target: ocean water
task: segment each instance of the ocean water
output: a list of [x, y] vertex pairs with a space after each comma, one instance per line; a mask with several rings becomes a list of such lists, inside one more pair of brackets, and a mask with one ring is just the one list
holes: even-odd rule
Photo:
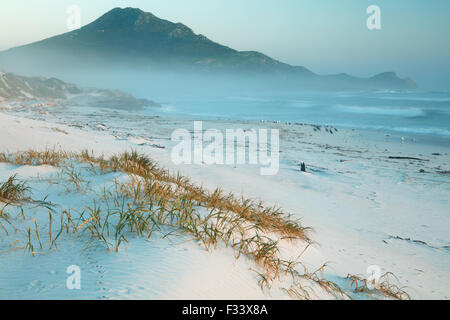
[[168, 96], [159, 98], [164, 104], [161, 109], [148, 109], [149, 113], [180, 118], [187, 118], [207, 120], [216, 119], [260, 121], [272, 121], [305, 123], [323, 125], [332, 125], [338, 127], [387, 131], [423, 135], [430, 135], [450, 138], [450, 93], [442, 92], [411, 92], [379, 91], [377, 92], [306, 92], [272, 93], [256, 95], [226, 95], [206, 98], [200, 98], [196, 96]]

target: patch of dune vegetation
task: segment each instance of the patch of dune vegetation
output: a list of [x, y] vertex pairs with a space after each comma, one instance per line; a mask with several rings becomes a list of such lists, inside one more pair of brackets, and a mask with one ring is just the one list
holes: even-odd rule
[[[115, 172], [122, 172], [129, 175], [125, 182], [115, 180], [111, 188], [105, 188], [101, 195], [96, 194], [92, 204], [88, 204], [80, 214], [75, 215], [69, 210], [63, 210], [60, 216], [59, 226], [54, 224], [52, 210], [49, 210], [48, 240], [50, 249], [56, 246], [57, 240], [64, 234], [70, 234], [97, 241], [103, 244], [108, 250], [116, 251], [133, 236], [151, 238], [153, 232], [170, 229], [169, 234], [185, 233], [192, 237], [208, 251], [223, 245], [233, 249], [237, 258], [245, 256], [256, 264], [258, 270], [254, 270], [257, 274], [261, 288], [270, 290], [273, 284], [278, 280], [285, 285], [287, 278], [290, 282], [283, 290], [292, 297], [302, 299], [311, 299], [318, 296], [317, 291], [330, 298], [345, 299], [352, 297], [334, 283], [326, 279], [324, 275], [325, 265], [313, 272], [309, 272], [305, 265], [299, 260], [304, 251], [313, 243], [310, 237], [310, 228], [302, 226], [300, 222], [278, 208], [264, 206], [262, 202], [235, 196], [220, 189], [211, 191], [194, 184], [187, 178], [179, 174], [173, 174], [159, 166], [148, 157], [135, 151], [121, 153], [108, 158], [97, 156], [88, 151], [75, 153], [52, 150], [36, 151], [31, 150], [12, 154], [0, 154], [0, 161], [25, 165], [51, 165], [62, 169], [60, 177], [64, 180], [67, 192], [88, 192], [88, 188], [79, 174], [73, 169], [76, 164], [84, 164], [95, 176]], [[34, 255], [36, 246], [42, 249], [44, 245], [37, 223], [33, 219], [33, 224], [27, 230], [27, 244], [23, 247]], [[385, 286], [380, 290], [374, 291], [374, 296], [398, 299], [409, 298], [400, 287]], [[296, 259], [284, 260], [281, 254], [281, 243], [300, 244], [305, 248]], [[363, 281], [363, 278], [351, 278], [352, 281]], [[361, 287], [357, 286], [355, 292], [360, 292]], [[37, 244], [33, 243], [33, 238], [38, 240]], [[25, 191], [23, 184], [19, 189]]]
[[26, 193], [29, 189], [25, 182], [19, 180], [16, 175], [12, 175], [14, 176], [9, 177], [7, 181], [3, 182], [0, 182], [0, 202], [8, 203], [12, 203], [20, 201], [25, 200]]

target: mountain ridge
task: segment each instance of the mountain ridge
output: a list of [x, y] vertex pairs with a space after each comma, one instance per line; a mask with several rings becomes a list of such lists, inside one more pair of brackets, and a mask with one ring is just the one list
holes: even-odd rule
[[[337, 86], [363, 88], [412, 88], [416, 86], [412, 79], [400, 79], [394, 72], [384, 72], [369, 78], [358, 78], [346, 74], [334, 75], [319, 75], [303, 66], [294, 66], [277, 60], [257, 51], [239, 51], [212, 41], [203, 35], [194, 33], [192, 29], [180, 22], [176, 23], [156, 17], [151, 13], [142, 11], [141, 9], [128, 7], [123, 9], [115, 8], [107, 12], [94, 21], [78, 29], [42, 40], [0, 52], [0, 67], [11, 69], [11, 62], [19, 60], [25, 65], [36, 67], [40, 64], [49, 68], [65, 68], [71, 65], [81, 68], [93, 68], [136, 67], [142, 70], [181, 70], [185, 72], [200, 72], [214, 74], [223, 74], [279, 77], [291, 81], [296, 81], [301, 85], [315, 84], [320, 86], [335, 82]], [[34, 57], [40, 57], [39, 63], [33, 63]], [[13, 69], [20, 63], [12, 63]], [[2, 64], [1, 60], [7, 63]]]

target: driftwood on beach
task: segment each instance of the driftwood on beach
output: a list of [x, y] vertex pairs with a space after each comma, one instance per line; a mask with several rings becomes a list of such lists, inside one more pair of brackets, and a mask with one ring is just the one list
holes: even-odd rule
[[389, 159], [394, 159], [405, 160], [409, 160], [426, 161], [430, 161], [427, 159], [423, 159], [412, 157], [395, 156], [389, 156]]
[[301, 162], [300, 166], [301, 168], [299, 169], [303, 172], [306, 172], [306, 166], [304, 162]]

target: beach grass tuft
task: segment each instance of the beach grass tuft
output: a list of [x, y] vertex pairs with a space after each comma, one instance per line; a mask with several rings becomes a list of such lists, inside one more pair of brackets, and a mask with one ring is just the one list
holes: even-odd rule
[[29, 188], [24, 181], [20, 181], [17, 177], [17, 175], [12, 175], [14, 176], [9, 177], [7, 181], [4, 182], [0, 182], [0, 201], [6, 203], [14, 203], [22, 201], [26, 199], [26, 194]]

